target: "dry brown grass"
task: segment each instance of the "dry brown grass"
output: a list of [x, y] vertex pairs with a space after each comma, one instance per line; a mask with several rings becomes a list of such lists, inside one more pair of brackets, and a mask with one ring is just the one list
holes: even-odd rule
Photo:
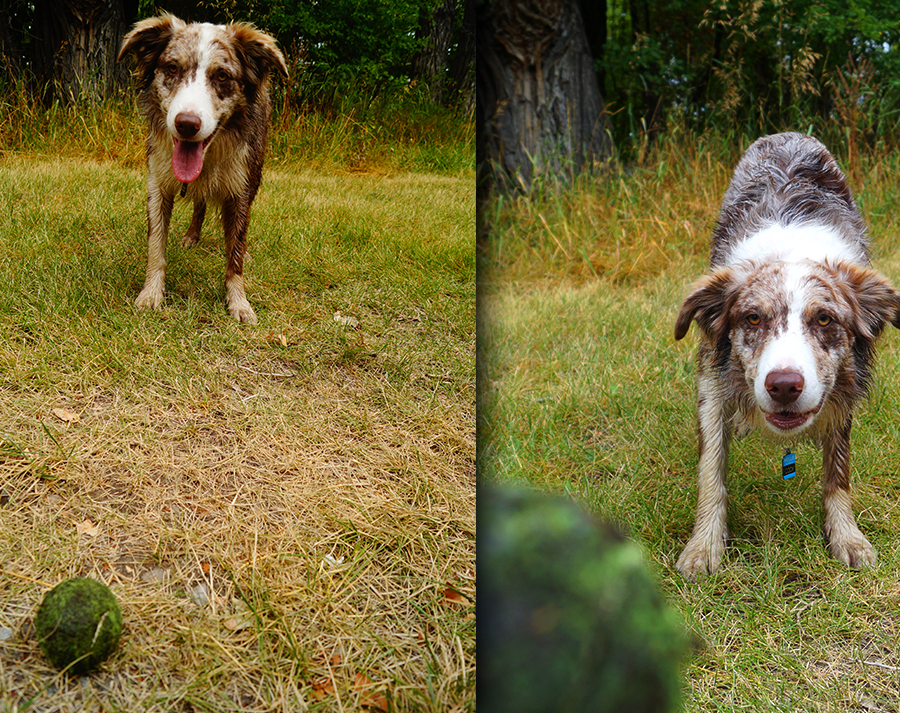
[[[173, 251], [166, 310], [159, 314], [136, 313], [130, 308], [143, 268], [142, 174], [113, 166], [9, 159], [0, 164], [0, 277], [6, 288], [0, 299], [0, 623], [0, 711], [233, 711], [473, 710], [475, 665], [474, 278], [468, 236], [473, 235], [472, 178], [303, 176], [286, 171], [269, 175], [254, 212], [250, 294], [261, 320], [256, 328], [233, 324], [221, 305], [222, 248], [214, 223], [195, 252]], [[123, 610], [125, 630], [119, 650], [95, 675], [67, 680], [51, 670], [35, 642], [31, 619], [47, 588], [75, 574], [92, 576], [110, 584]], [[399, 195], [395, 223], [380, 227], [394, 197]], [[360, 322], [350, 327], [332, 319], [339, 310]], [[318, 190], [325, 185], [337, 191], [326, 201]]]

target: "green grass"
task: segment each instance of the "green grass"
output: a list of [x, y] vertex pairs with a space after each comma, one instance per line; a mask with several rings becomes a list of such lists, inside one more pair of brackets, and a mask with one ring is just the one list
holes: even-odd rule
[[[479, 469], [484, 478], [523, 481], [577, 498], [602, 518], [618, 523], [643, 545], [668, 600], [682, 614], [695, 644], [684, 670], [686, 711], [801, 711], [895, 710], [900, 690], [900, 625], [897, 620], [900, 522], [896, 478], [900, 462], [900, 334], [890, 329], [881, 340], [874, 393], [855, 418], [852, 463], [854, 504], [860, 526], [880, 553], [877, 569], [854, 572], [828, 557], [821, 532], [820, 455], [811, 443], [797, 446], [798, 477], [781, 480], [779, 445], [755, 433], [733, 444], [729, 472], [729, 543], [721, 572], [697, 583], [685, 582], [673, 566], [692, 529], [696, 495], [696, 326], [682, 343], [672, 337], [676, 313], [692, 282], [704, 273], [713, 222], [733, 164], [743, 147], [671, 138], [655, 156], [629, 174], [581, 181], [559, 194], [540, 192], [531, 200], [498, 201], [487, 209], [492, 231], [481, 255]], [[849, 170], [852, 186], [871, 228], [876, 266], [896, 284], [900, 283], [900, 240], [898, 231], [896, 155], [859, 154]]]
[[[139, 163], [138, 123], [108, 154], [87, 146], [83, 156], [50, 140], [45, 151], [31, 139], [0, 157], [0, 622], [13, 636], [0, 642], [0, 710], [182, 711], [345, 711], [387, 701], [397, 711], [473, 710], [475, 665], [474, 338], [475, 310], [474, 173], [448, 159], [453, 168], [349, 171], [344, 167], [275, 156], [268, 167], [251, 217], [247, 292], [260, 323], [240, 326], [223, 305], [224, 259], [220, 224], [211, 214], [198, 246], [182, 250], [178, 239], [190, 220], [189, 206], [178, 202], [172, 221], [165, 306], [160, 312], [136, 312], [132, 305], [142, 283], [146, 257], [145, 174]], [[110, 583], [124, 611], [125, 631], [119, 651], [99, 673], [82, 681], [57, 677], [41, 655], [29, 623], [44, 591], [62, 579], [83, 573]], [[119, 119], [99, 116], [104, 140]], [[448, 587], [463, 594], [463, 601], [447, 597]]]

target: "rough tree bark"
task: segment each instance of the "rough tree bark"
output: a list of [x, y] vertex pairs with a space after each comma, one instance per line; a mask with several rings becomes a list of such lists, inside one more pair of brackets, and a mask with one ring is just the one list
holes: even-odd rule
[[476, 35], [475, 26], [475, 0], [463, 0], [463, 11], [456, 52], [453, 55], [449, 70], [450, 86], [447, 98], [448, 103], [458, 103], [466, 113], [470, 111], [474, 103], [475, 98], [473, 68], [474, 68]]
[[69, 102], [94, 101], [110, 96], [113, 91], [127, 81], [127, 67], [116, 63], [118, 46], [126, 30], [123, 4], [122, 0], [45, 0], [36, 6], [34, 67], [36, 75], [46, 85], [53, 84], [59, 98]]
[[440, 102], [444, 96], [444, 88], [449, 49], [452, 40], [455, 5], [455, 0], [438, 0], [431, 12], [422, 14], [416, 36], [425, 39], [425, 43], [421, 51], [413, 58], [410, 75], [413, 78], [420, 78], [428, 83], [433, 102]]
[[612, 156], [613, 148], [608, 122], [581, 20], [575, 0], [492, 0], [478, 6], [476, 74], [480, 178], [493, 178], [499, 188], [529, 190], [536, 175], [548, 174], [565, 177], [603, 162]]

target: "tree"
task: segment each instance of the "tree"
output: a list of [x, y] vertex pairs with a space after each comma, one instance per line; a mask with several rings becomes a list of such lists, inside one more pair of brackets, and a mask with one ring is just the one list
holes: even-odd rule
[[109, 96], [127, 80], [127, 68], [116, 63], [119, 44], [126, 30], [130, 17], [126, 17], [125, 4], [120, 0], [47, 0], [36, 4], [32, 46], [34, 50], [33, 69], [39, 83], [46, 87], [54, 83], [59, 97], [67, 101], [98, 100]]
[[22, 51], [27, 35], [27, 26], [30, 21], [30, 8], [26, 0], [2, 0], [0, 15], [0, 82], [13, 78], [20, 77], [23, 68]]
[[514, 187], [529, 191], [536, 174], [566, 176], [606, 161], [614, 152], [603, 101], [598, 88], [594, 67], [575, 0], [493, 0], [478, 6], [477, 79], [477, 103], [480, 152], [479, 165], [504, 188]]
[[462, 14], [457, 34], [455, 46], [451, 53], [449, 72], [449, 85], [446, 97], [447, 103], [460, 103], [467, 114], [471, 109], [475, 97], [474, 84], [474, 69], [476, 49], [475, 11], [475, 0], [462, 0]]
[[433, 9], [429, 10], [423, 8], [416, 36], [421, 42], [421, 47], [412, 60], [410, 76], [428, 82], [433, 102], [439, 102], [444, 98], [446, 72], [450, 46], [453, 34], [455, 0], [438, 0]]
[[431, 8], [425, 7], [421, 11], [419, 26], [416, 35], [421, 44], [411, 63], [410, 79], [425, 81], [430, 89], [432, 101], [450, 105], [462, 104], [467, 112], [473, 100], [474, 78], [472, 74], [475, 55], [475, 0], [438, 0]]
[[580, 0], [587, 33], [612, 121], [620, 157], [629, 158], [629, 148], [668, 123], [697, 131], [722, 130], [753, 137], [790, 128], [813, 131], [822, 138], [843, 141], [849, 116], [870, 139], [895, 133], [900, 94], [896, 78], [900, 72], [900, 23], [895, 0], [800, 0], [784, 1], [706, 0]]
[[311, 69], [320, 74], [341, 74], [377, 80], [407, 76], [411, 59], [420, 44], [415, 35], [420, 19], [420, 12], [427, 0], [330, 0], [326, 2], [306, 2], [284, 0], [273, 4], [264, 19], [284, 47], [302, 46]]

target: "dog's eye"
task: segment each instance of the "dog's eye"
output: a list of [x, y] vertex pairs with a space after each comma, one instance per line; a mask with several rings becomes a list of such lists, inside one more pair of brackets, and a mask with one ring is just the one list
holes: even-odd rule
[[172, 62], [165, 67], [165, 71], [168, 76], [172, 77], [176, 77], [179, 73], [179, 69], [177, 65]]
[[215, 76], [216, 80], [220, 83], [226, 82], [230, 80], [230, 76], [225, 70], [220, 70]]
[[756, 312], [751, 314], [747, 315], [746, 319], [748, 323], [752, 326], [758, 326], [762, 323], [762, 318]]
[[820, 327], [825, 327], [832, 323], [832, 317], [826, 314], [820, 314], [816, 320], [816, 324]]

